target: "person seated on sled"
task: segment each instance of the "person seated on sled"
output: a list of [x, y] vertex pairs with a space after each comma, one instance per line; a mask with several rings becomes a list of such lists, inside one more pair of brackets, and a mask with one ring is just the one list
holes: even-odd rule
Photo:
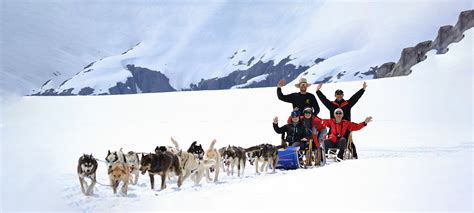
[[324, 142], [325, 149], [327, 154], [329, 148], [339, 148], [338, 158], [343, 160], [343, 155], [344, 151], [347, 146], [347, 139], [351, 131], [356, 131], [361, 129], [365, 127], [368, 123], [372, 121], [372, 117], [367, 117], [364, 121], [360, 123], [356, 123], [343, 119], [344, 114], [342, 108], [337, 108], [334, 112], [334, 118], [330, 119], [323, 119], [323, 126], [329, 128], [328, 138]]
[[[311, 107], [306, 107], [303, 111], [303, 115], [300, 116], [300, 123], [302, 123], [305, 128], [307, 133], [311, 135], [314, 142], [315, 147], [312, 148], [315, 149], [320, 147], [320, 141], [322, 144], [323, 138], [327, 133], [327, 129], [322, 125], [322, 119], [315, 115], [313, 115], [313, 108]], [[288, 119], [288, 123], [292, 123], [292, 118], [291, 115]]]
[[289, 146], [299, 146], [301, 150], [302, 148], [303, 150], [306, 145], [306, 144], [309, 140], [310, 136], [306, 130], [302, 123], [300, 123], [300, 115], [299, 111], [296, 110], [291, 113], [291, 118], [292, 122], [281, 127], [278, 126], [278, 117], [273, 118], [273, 127], [276, 133], [282, 134], [286, 132], [286, 136], [285, 141], [288, 142]]

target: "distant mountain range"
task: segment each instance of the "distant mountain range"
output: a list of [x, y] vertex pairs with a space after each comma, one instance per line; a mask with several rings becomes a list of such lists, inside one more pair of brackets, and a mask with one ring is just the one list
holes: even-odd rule
[[[469, 1], [460, 1], [455, 3], [437, 2], [424, 3], [410, 2], [400, 2], [396, 4], [325, 1], [312, 2], [298, 1], [273, 3], [266, 1], [214, 2], [180, 1], [164, 4], [157, 2], [143, 2], [133, 3], [123, 0], [107, 1], [101, 4], [81, 4], [57, 1], [46, 4], [6, 3], [2, 20], [6, 30], [13, 32], [3, 40], [5, 52], [10, 52], [2, 66], [2, 91], [16, 91], [32, 95], [99, 95], [246, 88], [275, 86], [280, 78], [290, 82], [304, 76], [311, 82], [338, 82], [408, 75], [412, 66], [424, 60], [426, 52], [434, 49], [441, 54], [447, 52], [449, 44], [463, 39], [463, 32], [473, 26], [473, 12]], [[14, 37], [30, 44], [27, 49], [15, 42]], [[392, 13], [403, 12], [404, 16], [386, 16], [387, 10]], [[15, 27], [9, 20], [26, 28]], [[40, 9], [51, 9], [49, 14]]]

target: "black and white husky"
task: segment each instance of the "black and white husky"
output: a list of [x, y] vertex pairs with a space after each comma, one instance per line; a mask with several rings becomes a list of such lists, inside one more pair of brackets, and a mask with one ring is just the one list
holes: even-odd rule
[[260, 174], [259, 173], [258, 163], [261, 162], [262, 164], [260, 168], [260, 172], [267, 172], [268, 170], [268, 165], [272, 165], [271, 166], [273, 170], [272, 173], [275, 173], [275, 169], [278, 161], [278, 149], [283, 147], [281, 146], [276, 146], [269, 144], [262, 144], [257, 146], [256, 146], [246, 149], [247, 156], [251, 165], [255, 164], [256, 174]]
[[106, 163], [108, 167], [108, 175], [110, 172], [113, 164], [118, 162], [121, 163], [127, 163], [126, 158], [123, 152], [122, 151], [122, 147], [119, 151], [115, 151], [111, 152], [109, 149], [107, 155], [105, 159]]
[[223, 155], [223, 161], [225, 165], [226, 168], [227, 166], [227, 174], [229, 175], [233, 175], [234, 173], [234, 168], [236, 165], [238, 170], [237, 174], [239, 178], [241, 176], [245, 176], [244, 175], [246, 160], [246, 156], [245, 151], [246, 150], [241, 147], [229, 146], [224, 150]]
[[188, 153], [192, 153], [198, 160], [203, 160], [204, 154], [205, 154], [204, 149], [203, 149], [201, 144], [197, 145], [197, 141], [194, 141], [190, 146], [188, 150], [187, 151]]
[[[96, 160], [92, 155], [92, 154], [88, 155], [84, 154], [80, 157], [78, 161], [77, 171], [79, 178], [80, 183], [82, 192], [87, 196], [92, 195], [93, 189], [96, 183], [96, 173], [98, 165], [98, 164]], [[84, 179], [87, 177], [91, 179], [91, 184], [89, 187], [86, 180]]]

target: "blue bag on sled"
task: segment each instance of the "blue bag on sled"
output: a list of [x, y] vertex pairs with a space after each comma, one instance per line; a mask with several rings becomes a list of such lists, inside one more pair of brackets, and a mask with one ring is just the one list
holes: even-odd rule
[[290, 146], [286, 148], [288, 149], [278, 151], [279, 160], [278, 160], [276, 168], [279, 169], [299, 169], [298, 152], [300, 148], [301, 147], [296, 147]]

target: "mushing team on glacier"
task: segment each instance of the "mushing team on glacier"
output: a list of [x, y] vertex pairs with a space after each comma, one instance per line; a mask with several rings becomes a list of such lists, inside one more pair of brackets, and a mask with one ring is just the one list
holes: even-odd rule
[[[274, 174], [275, 169], [289, 169], [306, 168], [314, 166], [323, 166], [328, 162], [339, 162], [343, 160], [358, 158], [355, 145], [352, 140], [351, 132], [364, 128], [368, 123], [372, 121], [372, 117], [367, 117], [363, 122], [357, 123], [351, 122], [351, 109], [364, 94], [367, 84], [363, 82], [363, 87], [348, 100], [345, 100], [343, 91], [339, 89], [335, 91], [335, 100], [330, 102], [320, 90], [323, 84], [317, 85], [316, 92], [317, 96], [330, 112], [330, 119], [322, 119], [318, 117], [320, 109], [315, 96], [306, 90], [310, 85], [305, 78], [301, 78], [295, 86], [299, 88], [299, 92], [286, 95], [282, 94], [282, 88], [285, 84], [284, 80], [279, 81], [277, 87], [277, 96], [281, 100], [292, 104], [293, 108], [286, 124], [280, 127], [278, 123], [278, 117], [273, 118], [273, 127], [276, 133], [281, 134], [282, 138], [281, 145], [262, 144], [246, 148], [235, 146], [229, 146], [216, 149], [215, 145], [217, 141], [213, 140], [209, 148], [205, 151], [195, 140], [185, 152], [180, 147], [177, 140], [170, 138], [174, 146], [157, 146], [154, 153], [141, 153], [132, 151], [125, 153], [121, 150], [112, 152], [109, 150], [105, 159], [111, 186], [115, 195], [118, 191], [119, 184], [122, 183], [121, 194], [127, 196], [128, 184], [137, 184], [139, 175], [149, 174], [151, 189], [154, 189], [154, 176], [159, 175], [161, 179], [160, 190], [166, 189], [166, 181], [175, 175], [177, 179], [178, 188], [189, 177], [197, 186], [204, 177], [209, 182], [217, 182], [221, 170], [229, 175], [234, 175], [234, 168], [237, 168], [237, 176], [244, 176], [246, 161], [255, 166], [256, 173], [265, 172], [270, 168]], [[99, 160], [90, 155], [83, 154], [79, 159], [77, 169], [81, 190], [86, 195], [92, 195], [94, 187], [97, 182], [96, 175]], [[91, 179], [90, 186], [85, 178]]]

